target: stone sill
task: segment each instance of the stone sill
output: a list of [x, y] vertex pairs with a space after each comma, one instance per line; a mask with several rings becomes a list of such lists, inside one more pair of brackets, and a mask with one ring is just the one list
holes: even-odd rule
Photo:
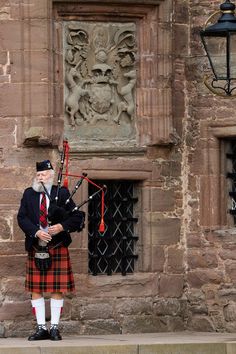
[[212, 230], [212, 235], [219, 241], [221, 241], [225, 243], [231, 243], [236, 244], [236, 228], [234, 227], [235, 228], [222, 229]]
[[145, 156], [146, 150], [145, 148], [137, 148], [133, 147], [133, 148], [129, 147], [123, 148], [118, 147], [116, 148], [109, 147], [105, 148], [96, 147], [92, 148], [93, 147], [87, 148], [73, 148], [73, 144], [70, 149], [71, 158], [74, 158], [79, 159], [88, 157], [91, 158], [91, 156], [96, 157], [105, 157], [110, 156], [114, 157], [115, 156], [134, 156], [136, 157], [141, 156]]
[[227, 229], [214, 230], [213, 232], [219, 236], [227, 236], [236, 235], [236, 227]]

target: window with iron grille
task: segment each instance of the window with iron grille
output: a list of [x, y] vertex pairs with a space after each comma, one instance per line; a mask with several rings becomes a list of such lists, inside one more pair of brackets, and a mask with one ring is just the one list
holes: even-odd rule
[[[128, 273], [133, 273], [135, 269], [135, 260], [139, 257], [136, 253], [136, 243], [138, 239], [136, 232], [136, 227], [138, 220], [135, 216], [135, 212], [138, 199], [136, 196], [136, 183], [132, 181], [117, 181], [115, 180], [107, 181], [96, 180], [95, 183], [101, 185], [105, 184], [107, 187], [105, 194], [105, 204], [104, 213], [105, 231], [102, 235], [98, 230], [101, 216], [101, 199], [99, 195], [96, 195], [89, 204], [88, 209], [88, 241], [89, 263], [89, 273], [94, 275], [101, 274], [111, 275], [113, 273], [120, 273], [125, 276]], [[96, 191], [92, 184], [89, 187], [89, 196]]]
[[226, 143], [228, 152], [226, 153], [227, 159], [227, 176], [229, 180], [228, 187], [229, 193], [229, 197], [228, 210], [233, 219], [233, 225], [236, 225], [236, 139], [231, 139]]

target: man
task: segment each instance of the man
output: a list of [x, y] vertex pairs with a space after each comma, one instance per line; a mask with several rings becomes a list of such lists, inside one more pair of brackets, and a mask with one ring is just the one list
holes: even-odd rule
[[[72, 199], [69, 199], [70, 194], [67, 188], [61, 187], [58, 194], [58, 202], [55, 204], [58, 188], [53, 185], [54, 171], [49, 159], [35, 164], [37, 172], [32, 186], [24, 191], [17, 217], [19, 226], [25, 234], [25, 247], [28, 254], [25, 289], [31, 293], [32, 308], [36, 316], [37, 324], [37, 331], [27, 339], [31, 341], [48, 339], [55, 340], [62, 340], [58, 327], [61, 311], [63, 307], [63, 293], [74, 292], [74, 281], [69, 256], [68, 247], [71, 242], [70, 232], [81, 231], [83, 227], [84, 219], [84, 213], [79, 211], [71, 212], [75, 205]], [[45, 303], [43, 293], [51, 293], [50, 305], [51, 309], [51, 322], [50, 331], [47, 330], [45, 316]], [[49, 224], [47, 218], [47, 213], [52, 208], [51, 214], [54, 213], [53, 222]]]

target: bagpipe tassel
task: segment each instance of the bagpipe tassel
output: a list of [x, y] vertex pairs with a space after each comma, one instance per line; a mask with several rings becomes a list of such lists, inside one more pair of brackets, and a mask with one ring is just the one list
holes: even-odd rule
[[104, 216], [104, 190], [102, 190], [101, 203], [101, 221], [99, 227], [99, 231], [100, 233], [104, 233], [105, 229]]
[[69, 186], [68, 181], [68, 177], [65, 177], [63, 184], [63, 186], [67, 188], [68, 190], [68, 184]]
[[104, 233], [105, 229], [105, 226], [104, 221], [102, 218], [99, 226], [99, 231], [100, 233]]

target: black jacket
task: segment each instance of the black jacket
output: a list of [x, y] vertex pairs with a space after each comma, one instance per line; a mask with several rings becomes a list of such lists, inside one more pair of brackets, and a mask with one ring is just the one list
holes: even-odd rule
[[[25, 247], [26, 251], [30, 251], [34, 245], [37, 245], [38, 239], [34, 237], [36, 233], [40, 228], [39, 224], [40, 200], [40, 193], [36, 192], [30, 187], [24, 191], [17, 217], [18, 223], [20, 227], [25, 234]], [[69, 212], [76, 206], [72, 199], [65, 207], [65, 202], [68, 198], [70, 194], [67, 188], [62, 187], [59, 191], [59, 197], [57, 205], [62, 207], [63, 206], [67, 212], [66, 218], [62, 218], [62, 220], [58, 221], [63, 227], [64, 231], [52, 237], [52, 241], [50, 241], [48, 245], [56, 245], [62, 242], [66, 247], [71, 243], [71, 239], [70, 232], [80, 231], [83, 229], [84, 221], [84, 213], [79, 211], [74, 212], [70, 214]], [[51, 200], [55, 200], [54, 199], [56, 195], [57, 187], [52, 185], [51, 194]]]

